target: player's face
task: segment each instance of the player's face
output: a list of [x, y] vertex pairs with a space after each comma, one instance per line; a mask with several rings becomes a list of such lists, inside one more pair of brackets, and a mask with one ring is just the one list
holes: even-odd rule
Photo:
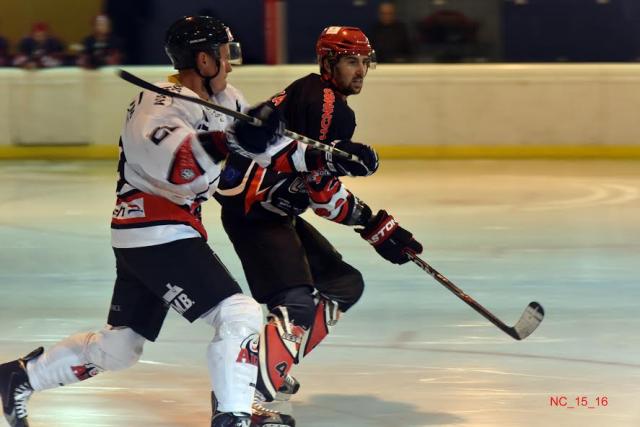
[[227, 87], [227, 75], [232, 71], [232, 67], [229, 61], [230, 57], [229, 44], [224, 44], [219, 46], [220, 55], [219, 70], [214, 56], [207, 54], [209, 59], [202, 75], [215, 75], [215, 78], [212, 79], [210, 83], [211, 88], [214, 93], [220, 93]]
[[358, 94], [362, 90], [364, 79], [367, 74], [370, 64], [370, 59], [368, 56], [356, 55], [341, 56], [334, 68], [334, 75], [333, 77], [336, 85], [341, 92], [348, 95], [353, 94]]

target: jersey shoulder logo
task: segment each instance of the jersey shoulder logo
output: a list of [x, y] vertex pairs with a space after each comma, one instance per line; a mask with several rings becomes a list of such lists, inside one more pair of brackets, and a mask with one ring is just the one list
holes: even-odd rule
[[285, 91], [282, 91], [274, 96], [271, 100], [275, 107], [277, 107], [283, 102], [287, 95]]

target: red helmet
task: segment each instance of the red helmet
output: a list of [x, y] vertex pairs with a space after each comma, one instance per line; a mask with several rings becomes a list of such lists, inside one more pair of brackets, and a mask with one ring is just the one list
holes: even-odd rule
[[357, 55], [368, 56], [371, 61], [371, 65], [375, 66], [375, 51], [373, 50], [369, 41], [365, 34], [359, 28], [353, 27], [346, 27], [332, 26], [324, 29], [317, 40], [316, 47], [316, 51], [320, 63], [326, 57], [333, 59], [343, 55]]

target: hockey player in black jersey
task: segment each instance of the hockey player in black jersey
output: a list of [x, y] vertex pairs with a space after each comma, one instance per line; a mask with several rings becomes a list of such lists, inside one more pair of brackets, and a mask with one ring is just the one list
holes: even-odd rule
[[[310, 148], [306, 150], [304, 157], [289, 149], [273, 157], [273, 162], [266, 168], [251, 160], [233, 153], [228, 157], [215, 198], [222, 203], [222, 223], [239, 256], [252, 294], [257, 301], [266, 304], [269, 310], [268, 320], [261, 337], [261, 348], [277, 349], [269, 353], [260, 353], [260, 370], [257, 387], [265, 401], [273, 400], [278, 393], [293, 394], [300, 386], [288, 373], [293, 364], [297, 364], [325, 338], [342, 313], [350, 309], [359, 299], [364, 289], [364, 282], [360, 272], [343, 260], [339, 252], [313, 227], [299, 215], [311, 207], [315, 213], [332, 221], [355, 227], [357, 232], [372, 245], [381, 256], [393, 263], [400, 264], [408, 262], [407, 251], [422, 252], [422, 246], [383, 209], [373, 214], [369, 206], [346, 189], [339, 180], [339, 176], [366, 176], [375, 172], [378, 166], [377, 154], [371, 147], [351, 141], [356, 125], [354, 113], [347, 103], [347, 97], [360, 93], [368, 70], [375, 65], [374, 53], [367, 38], [361, 30], [351, 27], [327, 27], [320, 36], [316, 48], [320, 71], [297, 80], [271, 99], [273, 106], [282, 114], [288, 129], [334, 146], [359, 157], [361, 162], [349, 162]], [[252, 125], [237, 125], [237, 132], [252, 132]]]

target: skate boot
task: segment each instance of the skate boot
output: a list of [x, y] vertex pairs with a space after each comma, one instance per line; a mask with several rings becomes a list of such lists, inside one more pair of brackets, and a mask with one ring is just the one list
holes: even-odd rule
[[291, 397], [291, 396], [295, 394], [299, 391], [300, 385], [296, 378], [288, 374], [284, 378], [284, 384], [278, 389], [275, 400], [280, 401], [288, 401]]
[[25, 357], [6, 363], [0, 365], [0, 393], [2, 401], [4, 415], [8, 423], [12, 427], [29, 427], [26, 405], [29, 398], [33, 392], [26, 370], [26, 365], [29, 360], [39, 357], [44, 351], [43, 347], [39, 347]]
[[295, 420], [292, 416], [267, 408], [263, 404], [265, 401], [264, 397], [260, 392], [256, 390], [255, 395], [254, 402], [252, 406], [251, 427], [259, 427], [263, 426], [268, 427], [295, 427]]
[[244, 413], [232, 413], [228, 412], [224, 413], [218, 412], [213, 415], [211, 423], [211, 427], [251, 427], [251, 420], [249, 415]]

